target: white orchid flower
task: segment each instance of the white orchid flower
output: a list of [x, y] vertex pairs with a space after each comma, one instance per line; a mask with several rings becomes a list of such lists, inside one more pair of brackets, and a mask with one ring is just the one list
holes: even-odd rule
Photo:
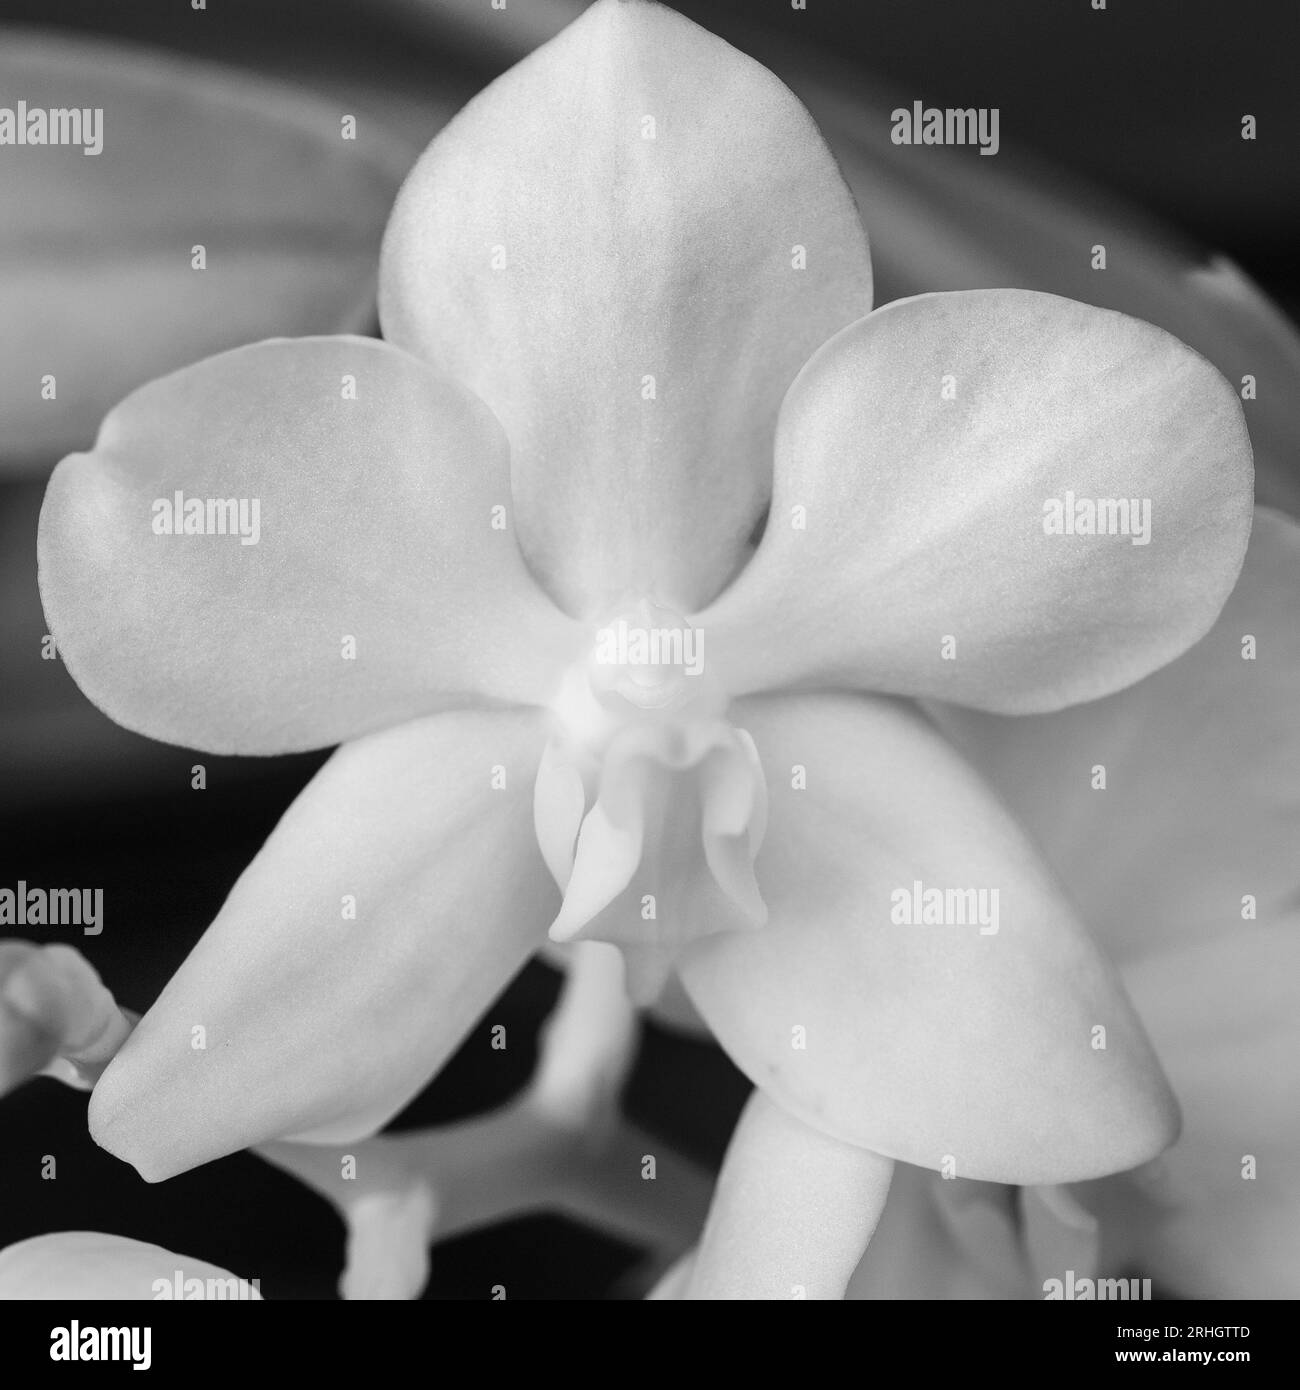
[[[273, 833], [200, 943], [102, 1075], [90, 1103], [94, 1136], [154, 1181], [246, 1146], [287, 1138], [330, 1144], [372, 1134], [429, 1079], [519, 964], [546, 941], [613, 941], [639, 1003], [676, 983], [758, 1089], [729, 1156], [690, 1282], [693, 1293], [840, 1296], [884, 1205], [893, 1161], [1020, 1186], [1077, 1182], [1133, 1168], [1163, 1151], [1177, 1132], [1176, 1104], [1118, 975], [1027, 834], [937, 727], [930, 701], [1023, 722], [1117, 694], [1172, 663], [1210, 631], [1240, 574], [1252, 520], [1252, 457], [1236, 389], [1178, 338], [1123, 314], [1020, 289], [924, 294], [872, 311], [871, 265], [859, 211], [808, 114], [772, 74], [690, 23], [644, 0], [605, 0], [474, 99], [425, 152], [397, 198], [380, 261], [384, 344], [351, 337], [270, 340], [212, 358], [140, 389], [109, 414], [94, 448], [55, 470], [40, 522], [41, 595], [67, 666], [89, 697], [127, 728], [210, 752], [266, 754], [343, 744]], [[1153, 523], [1146, 537], [1052, 534], [1044, 508], [1066, 497], [1142, 500]], [[900, 922], [896, 895], [924, 884], [998, 894], [997, 924]], [[231, 497], [259, 503], [258, 539], [158, 533], [162, 508]]]

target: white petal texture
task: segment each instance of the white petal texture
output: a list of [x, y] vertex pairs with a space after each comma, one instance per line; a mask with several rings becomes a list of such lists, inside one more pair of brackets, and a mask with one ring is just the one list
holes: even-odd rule
[[632, 593], [684, 610], [708, 601], [733, 573], [765, 505], [771, 481], [771, 441], [780, 397], [813, 349], [871, 307], [867, 241], [838, 170], [803, 107], [771, 72], [667, 8], [641, 0], [599, 0], [577, 22], [487, 88], [436, 138], [403, 187], [385, 237], [379, 307], [386, 337], [472, 387], [495, 411], [510, 437], [521, 541], [532, 568], [566, 610], [589, 617]]
[[[1267, 930], [1277, 931], [1300, 893], [1300, 618], [1300, 526], [1277, 514], [1260, 508], [1240, 580], [1212, 631], [1177, 662], [1110, 699], [1034, 719], [1007, 719], [936, 705], [935, 716], [1028, 828], [1063, 881], [1082, 917], [1120, 962], [1232, 932], [1243, 948]], [[1255, 897], [1256, 919], [1242, 921], [1242, 897]], [[1103, 768], [1105, 790], [1093, 786]]]
[[355, 741], [337, 752], [293, 805], [232, 891], [223, 909], [104, 1074], [92, 1096], [89, 1121], [95, 1140], [154, 1181], [268, 1139], [303, 1137], [331, 1143], [374, 1132], [423, 1086], [542, 939], [559, 899], [532, 839], [530, 796], [542, 734], [535, 717], [502, 711], [443, 714]]
[[[1136, 1260], [1141, 1272], [1193, 1296], [1278, 1297], [1300, 1294], [1295, 1234], [1300, 1227], [1300, 1187], [1295, 1170], [1300, 1102], [1293, 1061], [1300, 1051], [1293, 994], [1300, 964], [1300, 857], [1300, 725], [1296, 717], [1300, 671], [1300, 526], [1261, 508], [1239, 583], [1212, 632], [1179, 660], [1134, 687], [1102, 701], [1037, 719], [1014, 720], [937, 707], [935, 715], [1031, 830], [1090, 927], [1118, 961], [1186, 1112], [1184, 1137], [1158, 1164], [1123, 1187], [1090, 1188], [1088, 1199], [1112, 1217], [1104, 1227], [1110, 1257]], [[1258, 1177], [1243, 1178], [1245, 1155], [1255, 1155]], [[1104, 768], [1105, 789], [1093, 788]]]
[[836, 1140], [804, 1124], [756, 1091], [748, 1102], [731, 1139], [697, 1253], [681, 1297], [688, 1299], [801, 1299], [842, 1300], [850, 1278], [872, 1234], [887, 1197], [894, 1163], [868, 1150]]
[[[154, 1245], [121, 1236], [89, 1231], [69, 1231], [35, 1237], [0, 1250], [0, 1300], [152, 1301], [161, 1296], [176, 1298], [177, 1279], [183, 1292], [187, 1281], [203, 1281], [203, 1292], [191, 1283], [188, 1293], [189, 1299], [261, 1300], [259, 1289], [218, 1266]], [[170, 1292], [162, 1294], [161, 1284]]]
[[[769, 789], [769, 828], [755, 868], [770, 920], [761, 931], [711, 936], [690, 946], [679, 965], [686, 989], [724, 1047], [753, 1081], [800, 1120], [840, 1139], [928, 1168], [954, 1167], [956, 1176], [1006, 1182], [1062, 1181], [1118, 1171], [1157, 1154], [1176, 1132], [1176, 1111], [1144, 1034], [1112, 969], [1085, 933], [1022, 833], [972, 771], [919, 715], [900, 703], [863, 697], [825, 695], [744, 700], [732, 711], [760, 749]], [[914, 886], [964, 893], [948, 924], [911, 921]]]
[[[270, 335], [354, 331], [366, 327], [374, 314], [375, 260], [389, 208], [408, 163], [404, 151], [364, 122], [357, 141], [340, 141], [339, 104], [314, 100], [301, 90], [149, 48], [32, 30], [9, 30], [0, 42], [0, 89], [36, 108], [102, 109], [102, 149], [87, 157], [78, 145], [7, 151], [0, 215], [0, 471], [25, 464], [48, 472], [52, 458], [88, 444], [106, 410], [152, 377], [209, 354]], [[41, 378], [54, 376], [57, 395], [44, 399]], [[204, 247], [205, 268], [192, 265], [196, 243]]]
[[[271, 341], [232, 351], [149, 384], [109, 413], [92, 453], [65, 458], [50, 482], [40, 520], [39, 561], [42, 600], [61, 655], [84, 692], [119, 723], [152, 737], [221, 753], [269, 753], [323, 746], [441, 708], [482, 700], [545, 702], [576, 630], [541, 593], [525, 571], [511, 527], [507, 442], [483, 402], [397, 349], [361, 337]], [[208, 534], [159, 534], [159, 527], [188, 525], [192, 507]], [[234, 512], [212, 510], [209, 499], [238, 502], [238, 535]]]
[[[773, 510], [759, 549], [738, 582], [694, 622], [711, 633], [713, 668], [732, 692], [800, 685], [844, 684], [893, 693], [930, 695], [1010, 714], [1052, 709], [1122, 688], [1179, 654], [1213, 623], [1239, 571], [1251, 522], [1251, 454], [1240, 404], [1226, 381], [1202, 359], [1164, 332], [1120, 315], [1034, 292], [990, 291], [924, 296], [891, 304], [844, 330], [813, 357], [785, 398], [778, 430]], [[1135, 502], [1126, 534], [1049, 534], [1054, 502], [1074, 513], [1074, 499], [1123, 499]]]
[[1296, 1167], [1300, 1144], [1300, 1014], [1296, 1007], [1296, 984], [1300, 977], [1300, 913], [1286, 919], [1274, 923], [1263, 939], [1241, 939], [1229, 929], [1213, 942], [1145, 958], [1124, 970], [1125, 979], [1162, 1058], [1185, 1117], [1185, 1137], [1154, 1164], [1128, 1178], [1080, 1188], [1082, 1199], [1102, 1216], [1108, 1256], [1174, 1292], [1193, 1298], [1300, 1298], [1300, 1173]]

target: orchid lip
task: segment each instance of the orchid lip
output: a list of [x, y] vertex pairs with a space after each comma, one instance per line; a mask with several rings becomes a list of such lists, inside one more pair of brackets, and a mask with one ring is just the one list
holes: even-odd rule
[[550, 932], [552, 940], [604, 939], [634, 950], [637, 976], [647, 976], [645, 947], [652, 947], [648, 976], [661, 982], [676, 951], [706, 928], [693, 923], [690, 908], [679, 901], [679, 886], [698, 873], [711, 879], [737, 911], [727, 925], [761, 925], [766, 913], [752, 871], [766, 819], [766, 787], [752, 741], [727, 720], [728, 697], [705, 660], [705, 633], [672, 610], [645, 598], [621, 606], [594, 630], [590, 652], [567, 670], [552, 706], [554, 729], [537, 774], [533, 815], [540, 850], [565, 899]]

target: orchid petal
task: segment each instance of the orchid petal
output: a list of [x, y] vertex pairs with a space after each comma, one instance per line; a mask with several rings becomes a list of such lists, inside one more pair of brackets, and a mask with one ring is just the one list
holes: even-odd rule
[[438, 715], [348, 744], [336, 753], [293, 805], [233, 890], [218, 916], [104, 1074], [91, 1098], [90, 1125], [96, 1140], [154, 1182], [238, 1149], [278, 1137], [341, 1143], [375, 1131], [425, 1084], [543, 936], [559, 900], [531, 837], [531, 785], [544, 734], [535, 717], [503, 711]]
[[[1288, 385], [1300, 375], [1300, 334], [1290, 320], [1237, 265], [1221, 255], [1213, 255], [1119, 199], [1019, 150], [1003, 149], [996, 160], [970, 160], [963, 151], [930, 146], [919, 159], [912, 148], [891, 143], [890, 106], [865, 103], [859, 88], [832, 82], [823, 66], [819, 71], [799, 70], [796, 82], [861, 205], [869, 207], [877, 302], [937, 291], [1016, 288], [1047, 292], [1137, 317], [1173, 334], [1207, 359], [1244, 392], [1248, 377], [1255, 387], [1244, 407], [1255, 457], [1258, 501], [1292, 511], [1300, 510], [1300, 485], [1293, 462], [1300, 450], [1300, 410]], [[1104, 274], [1093, 267], [1098, 246], [1108, 254]]]
[[810, 352], [871, 306], [867, 244], [851, 198], [814, 125], [792, 94], [767, 70], [669, 9], [639, 0], [599, 0], [579, 20], [479, 94], [432, 144], [407, 181], [394, 209], [382, 254], [380, 304], [385, 336], [473, 388], [496, 412], [510, 437], [521, 541], [530, 566], [565, 609], [587, 618], [633, 591], [683, 611], [711, 599], [735, 570], [768, 496], [773, 428], [781, 396]]
[[1085, 1202], [1110, 1218], [1133, 1269], [1187, 1298], [1300, 1298], [1300, 1186], [1295, 1159], [1300, 1147], [1300, 1086], [1295, 1065], [1300, 1046], [1295, 990], [1300, 974], [1300, 915], [1293, 912], [1287, 920], [1181, 950], [1169, 950], [1130, 965], [1124, 976], [1179, 1098], [1185, 1118], [1184, 1137], [1144, 1171], [1082, 1190]]
[[[39, 551], [41, 594], [60, 652], [80, 687], [117, 722], [152, 737], [216, 752], [267, 753], [318, 747], [453, 705], [486, 700], [543, 702], [577, 632], [530, 580], [504, 519], [510, 517], [507, 443], [484, 404], [399, 350], [361, 337], [270, 341], [223, 354], [140, 389], [107, 416], [93, 453], [64, 459], [51, 480], [41, 517]], [[173, 518], [212, 497], [247, 503], [235, 534], [158, 534]]]
[[[283, 85], [149, 48], [9, 30], [0, 53], [0, 89], [23, 95], [29, 110], [76, 107], [104, 112], [99, 153], [87, 156], [79, 145], [5, 152], [5, 195], [0, 210], [0, 465], [49, 468], [52, 457], [87, 444], [111, 404], [146, 381], [202, 356], [270, 335], [350, 331], [366, 328], [374, 316], [374, 263], [388, 211], [407, 166], [405, 154], [368, 126], [357, 141], [341, 142], [338, 108]], [[194, 267], [195, 243], [203, 243], [206, 264]], [[54, 378], [54, 398], [42, 389], [46, 376]]]
[[[935, 717], [1031, 832], [1091, 930], [1121, 963], [1159, 949], [1234, 934], [1246, 950], [1252, 933], [1276, 929], [1294, 905], [1300, 885], [1300, 724], [1296, 717], [1300, 672], [1300, 525], [1260, 508], [1240, 579], [1212, 631], [1178, 661], [1109, 699], [1033, 719], [1009, 719], [936, 705]], [[1242, 921], [1248, 895], [1254, 918]]]
[[878, 1154], [835, 1139], [800, 1121], [756, 1090], [743, 1111], [727, 1151], [703, 1233], [681, 1297], [688, 1299], [841, 1299], [885, 1205], [894, 1163]]
[[[189, 751], [143, 739], [109, 720], [86, 699], [58, 660], [41, 605], [37, 574], [38, 524], [46, 480], [27, 479], [0, 484], [0, 651], [4, 651], [3, 692], [0, 696], [0, 765], [3, 771], [3, 798], [6, 815], [21, 817], [47, 811], [66, 817], [74, 805], [136, 795], [146, 788], [173, 787], [194, 766]], [[257, 776], [255, 765], [240, 763], [243, 773]]]
[[[930, 695], [1006, 713], [1029, 713], [1098, 697], [1131, 683], [1178, 655], [1210, 627], [1237, 576], [1248, 536], [1251, 505], [1251, 452], [1237, 396], [1215, 370], [1168, 335], [1134, 320], [1039, 293], [993, 291], [923, 296], [887, 306], [840, 333], [810, 361], [781, 407], [772, 515], [758, 551], [736, 584], [695, 622], [711, 634], [714, 667], [732, 692], [832, 683], [894, 693]], [[1134, 499], [1133, 534], [1050, 534], [1052, 502], [1074, 513], [1069, 494], [1080, 499]], [[1137, 533], [1147, 503], [1145, 540]]]
[[868, 1248], [850, 1281], [847, 1297], [853, 1300], [998, 1300], [1023, 1298], [1028, 1291], [1025, 1262], [1015, 1223], [1015, 1188], [938, 1177], [930, 1172], [902, 1163], [896, 1165], [885, 1209]]
[[1076, 1278], [1096, 1278], [1099, 1266], [1100, 1230], [1098, 1221], [1065, 1185], [1020, 1188], [1017, 1195], [1020, 1228], [1026, 1259], [1037, 1287], [1042, 1287], [1050, 1278], [1065, 1281], [1071, 1271]]
[[[91, 1231], [70, 1231], [33, 1237], [0, 1250], [0, 1300], [39, 1300], [150, 1301], [162, 1297], [183, 1297], [188, 1299], [261, 1300], [258, 1287], [213, 1264], [127, 1237]], [[204, 1284], [200, 1293], [191, 1281], [198, 1280]]]
[[[1105, 1233], [1141, 1271], [1190, 1296], [1274, 1296], [1300, 1286], [1293, 1236], [1300, 1198], [1288, 1167], [1300, 1105], [1288, 1077], [1298, 1045], [1291, 999], [1297, 974], [1297, 845], [1300, 841], [1300, 733], [1294, 716], [1300, 679], [1300, 525], [1260, 508], [1239, 582], [1211, 633], [1174, 664], [1107, 700], [1036, 719], [1009, 720], [937, 706], [934, 714], [1027, 825], [1091, 928], [1119, 962], [1186, 1111], [1185, 1134], [1154, 1171], [1098, 1186], [1086, 1198], [1104, 1217]], [[1245, 1154], [1256, 1154], [1262, 1172], [1255, 1182], [1241, 1176]], [[1106, 788], [1093, 789], [1103, 768]]]
[[[1151, 1049], [1113, 971], [1080, 927], [1021, 832], [972, 771], [916, 712], [892, 701], [825, 695], [741, 701], [733, 716], [750, 731], [762, 757], [769, 789], [769, 831], [755, 867], [771, 918], [761, 931], [710, 936], [693, 944], [678, 962], [682, 982], [721, 1043], [747, 1075], [797, 1117], [841, 1139], [917, 1165], [998, 1182], [1064, 1181], [1124, 1169], [1161, 1151], [1174, 1136], [1177, 1114]], [[910, 924], [914, 887], [999, 890], [962, 925]]]

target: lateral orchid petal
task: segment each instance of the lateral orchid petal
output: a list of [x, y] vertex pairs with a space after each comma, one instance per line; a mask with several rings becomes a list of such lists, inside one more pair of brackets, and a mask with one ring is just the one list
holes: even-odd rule
[[[800, 69], [797, 84], [835, 154], [850, 188], [869, 211], [876, 299], [882, 302], [929, 292], [1015, 287], [1052, 293], [1128, 314], [1166, 330], [1208, 359], [1232, 382], [1258, 387], [1246, 409], [1256, 466], [1256, 500], [1294, 512], [1300, 509], [1300, 480], [1293, 463], [1300, 448], [1300, 409], [1286, 384], [1300, 378], [1300, 334], [1291, 319], [1233, 262], [1191, 243], [1182, 234], [1021, 150], [1003, 150], [996, 160], [969, 161], [962, 150], [932, 146], [920, 160], [910, 148], [892, 144], [888, 106], [872, 106], [858, 90], [838, 88], [820, 72]], [[1084, 248], [1105, 245], [1110, 256], [1104, 275], [1097, 272]]]
[[95, 1140], [154, 1182], [238, 1149], [276, 1138], [342, 1142], [376, 1131], [427, 1081], [543, 937], [559, 900], [531, 836], [531, 787], [541, 746], [540, 724], [532, 714], [496, 711], [447, 713], [355, 741], [337, 752], [290, 808], [256, 859], [239, 879], [218, 916], [108, 1068], [91, 1096], [90, 1123]]
[[[1132, 319], [1048, 295], [1010, 290], [926, 295], [889, 305], [843, 331], [812, 358], [785, 399], [778, 428], [773, 512], [758, 551], [735, 585], [694, 621], [713, 632], [714, 662], [732, 692], [828, 684], [944, 699], [1010, 714], [1044, 710], [1106, 695], [1174, 659], [1212, 625], [1240, 569], [1251, 522], [1251, 452], [1239, 401], [1218, 371], [1168, 334]], [[1083, 533], [1085, 510], [1122, 502], [1122, 534]]]
[[781, 396], [813, 349], [871, 307], [867, 240], [839, 171], [805, 109], [771, 72], [674, 12], [644, 0], [600, 0], [573, 24], [486, 89], [433, 141], [399, 194], [381, 256], [380, 310], [386, 337], [473, 388], [494, 410], [510, 436], [521, 540], [528, 562], [563, 608], [584, 618], [636, 591], [683, 611], [710, 600], [736, 569], [771, 489], [771, 440]]
[[93, 452], [69, 456], [53, 474], [41, 514], [39, 548], [41, 595], [61, 655], [84, 692], [120, 724], [155, 738], [221, 753], [270, 753], [324, 746], [446, 707], [484, 702], [543, 703], [561, 669], [573, 627], [538, 590], [524, 568], [512, 530], [507, 442], [484, 403], [407, 354], [370, 339], [339, 337], [270, 341], [222, 354], [139, 389], [107, 416]]
[[742, 700], [737, 711], [763, 757], [769, 788], [769, 831], [755, 868], [771, 917], [762, 931], [709, 936], [692, 944], [678, 962], [681, 977], [696, 1006], [742, 1070], [796, 1117], [836, 1137], [922, 1167], [955, 1169], [956, 1176], [1004, 1182], [1064, 1181], [1118, 1171], [1160, 1153], [1176, 1132], [1176, 1110], [1153, 1052], [1112, 968], [1091, 942], [1020, 830], [947, 743], [916, 712], [889, 700], [822, 695]]

